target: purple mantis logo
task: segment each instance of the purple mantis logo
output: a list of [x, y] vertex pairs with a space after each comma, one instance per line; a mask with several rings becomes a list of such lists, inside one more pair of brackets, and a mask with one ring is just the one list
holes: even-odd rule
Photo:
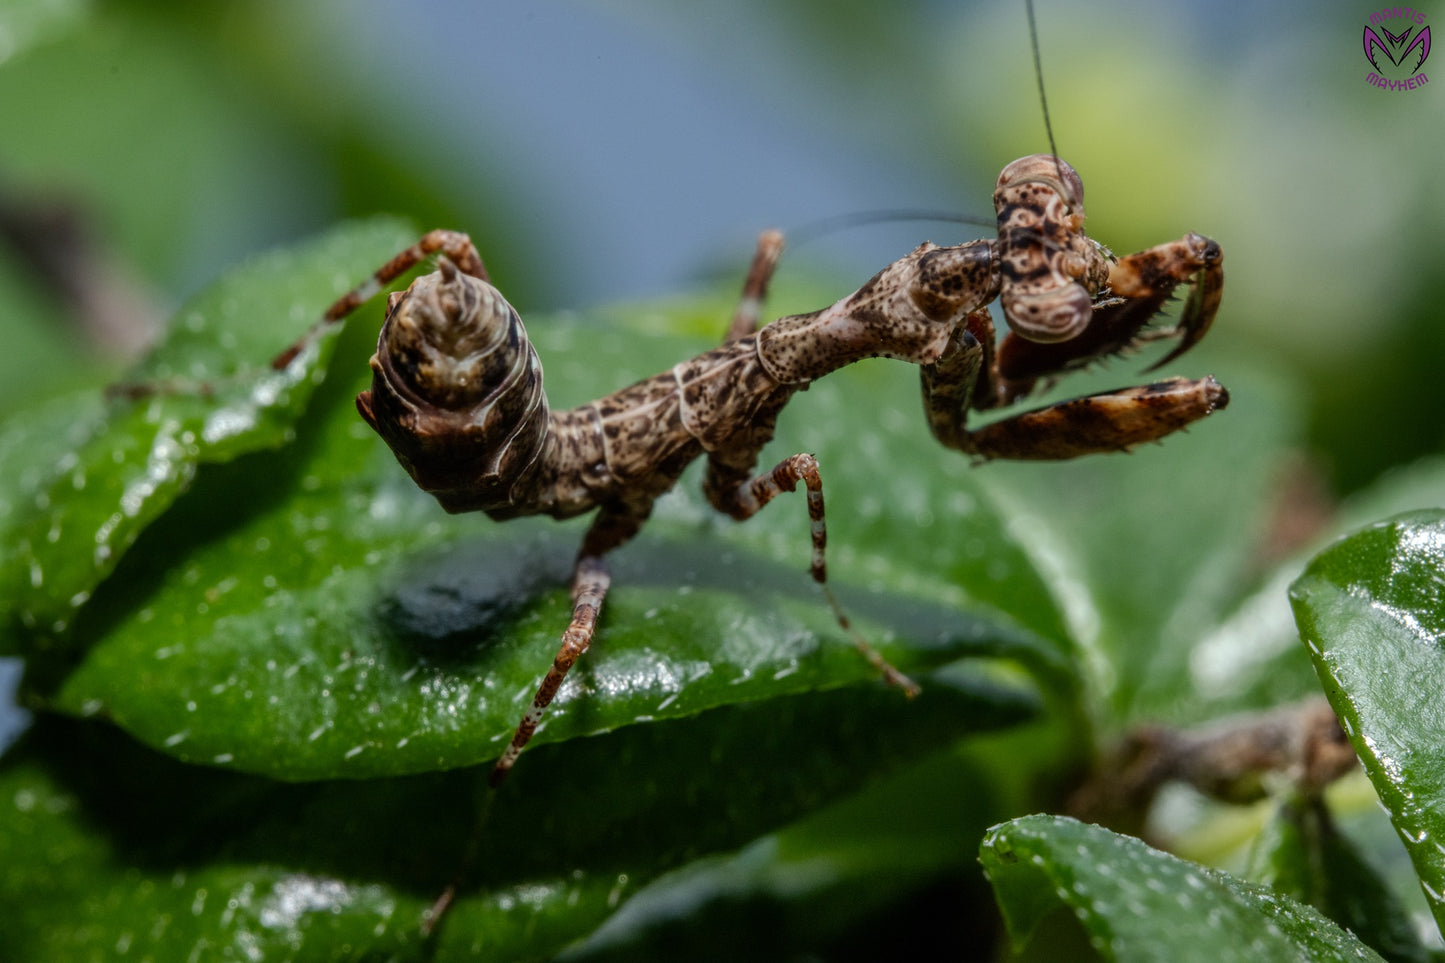
[[[1430, 26], [1423, 26], [1425, 17], [1423, 13], [1407, 6], [1382, 9], [1370, 17], [1370, 22], [1363, 30], [1363, 47], [1366, 58], [1374, 69], [1367, 77], [1367, 82], [1379, 89], [1397, 91], [1413, 90], [1428, 83], [1428, 76], [1421, 72], [1431, 48]], [[1403, 29], [1396, 33], [1381, 25], [1384, 20], [1404, 19]], [[1415, 26], [1422, 27], [1414, 32]]]

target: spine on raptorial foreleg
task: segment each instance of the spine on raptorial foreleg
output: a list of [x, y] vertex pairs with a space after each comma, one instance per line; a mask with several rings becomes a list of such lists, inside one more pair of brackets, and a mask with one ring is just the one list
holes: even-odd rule
[[407, 291], [392, 295], [371, 366], [374, 373], [372, 388], [357, 397], [359, 412], [384, 439], [419, 486], [452, 512], [504, 509], [514, 503], [513, 495], [537, 471], [548, 429], [548, 405], [543, 391], [541, 366], [517, 313], [492, 285], [461, 272], [443, 258], [437, 272], [417, 279]]

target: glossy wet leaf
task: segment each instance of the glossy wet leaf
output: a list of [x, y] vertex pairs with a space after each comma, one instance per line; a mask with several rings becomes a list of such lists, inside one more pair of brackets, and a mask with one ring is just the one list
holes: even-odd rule
[[[1192, 722], [1202, 718], [1190, 704], [1192, 650], [1198, 640], [1229, 614], [1250, 583], [1248, 565], [1260, 548], [1259, 524], [1265, 515], [1281, 464], [1283, 444], [1298, 432], [1298, 416], [1277, 378], [1256, 368], [1233, 363], [1215, 371], [1231, 393], [1230, 406], [1186, 431], [1123, 456], [1093, 457], [1056, 465], [993, 463], [979, 473], [1008, 509], [1010, 522], [1048, 576], [1054, 596], [1066, 601], [1072, 632], [1084, 648], [1097, 652], [1095, 683], [1109, 719]], [[1144, 381], [1142, 360], [1126, 359], [1103, 372], [1070, 381], [1055, 392], [1066, 396]], [[1196, 377], [1211, 370], [1203, 350], [1173, 362], [1165, 373]], [[1229, 483], [1221, 483], [1220, 465], [1229, 465]]]
[[422, 913], [456, 872], [482, 807], [487, 808], [474, 863], [435, 949], [437, 960], [469, 957], [479, 946], [492, 958], [544, 958], [590, 931], [654, 876], [710, 854], [729, 851], [965, 734], [1017, 723], [1032, 711], [1028, 700], [977, 678], [956, 677], [909, 704], [882, 690], [806, 694], [623, 731], [597, 739], [538, 749], [487, 804], [484, 769], [384, 780], [293, 785], [178, 763], [103, 727], [46, 720], [0, 763], [0, 895], [7, 907], [7, 925], [0, 928], [0, 957], [21, 959], [104, 956], [117, 950], [160, 960], [185, 960], [192, 953], [333, 960], [395, 953], [398, 959], [432, 959], [417, 937]]
[[[76, 713], [104, 713], [157, 747], [185, 759], [229, 765], [291, 779], [407, 772], [473, 763], [496, 756], [549, 661], [571, 612], [565, 589], [578, 529], [535, 520], [498, 525], [481, 518], [447, 518], [415, 488], [353, 412], [337, 404], [326, 420], [275, 461], [305, 459], [283, 471], [274, 464], [253, 466], [293, 491], [179, 556], [160, 556], [96, 599], [87, 657], [58, 689], [53, 705]], [[713, 521], [657, 520], [637, 545], [615, 556], [615, 583], [597, 643], [564, 688], [537, 742], [607, 729], [641, 719], [693, 714], [707, 707], [848, 682], [876, 685], [872, 671], [847, 642], [803, 570], [730, 545]], [[854, 594], [851, 607], [860, 624], [905, 671], [925, 671], [966, 655], [1015, 655], [1057, 678], [1062, 660], [1055, 648], [1021, 629], [957, 611], [924, 595]], [[154, 542], [170, 545], [208, 524], [208, 506], [232, 500], [257, 482], [247, 464], [198, 483], [193, 500], [155, 529]]]
[[[414, 485], [357, 415], [351, 399], [369, 382], [376, 318], [355, 317], [333, 362], [329, 337], [280, 374], [265, 363], [337, 291], [364, 277], [406, 241], [383, 223], [351, 230], [237, 272], [181, 311], [170, 336], [134, 379], [180, 379], [176, 391], [101, 404], [92, 394], [61, 403], [54, 416], [17, 422], [35, 467], [18, 484], [14, 583], [28, 577], [21, 623], [42, 623], [22, 638], [36, 651], [53, 631], [35, 612], [79, 609], [67, 646], [80, 658], [34, 659], [28, 685], [36, 700], [65, 712], [109, 717], [152, 745], [179, 758], [295, 779], [393, 774], [465, 765], [495, 757], [554, 653], [570, 613], [565, 588], [581, 525], [526, 519], [500, 525], [480, 516], [448, 517]], [[965, 656], [1008, 656], [1023, 662], [1057, 692], [1074, 688], [1071, 646], [1040, 577], [963, 460], [932, 445], [918, 412], [916, 372], [877, 363], [838, 374], [807, 394], [762, 463], [805, 449], [820, 455], [830, 502], [831, 572], [858, 625], [905, 671], [923, 673]], [[877, 684], [807, 578], [808, 522], [802, 500], [781, 499], [763, 519], [739, 527], [705, 506], [694, 475], [661, 504], [640, 539], [614, 555], [615, 579], [596, 645], [561, 692], [538, 743], [755, 699], [850, 683]], [[704, 349], [706, 342], [657, 334], [658, 320], [643, 315], [630, 323], [647, 335], [553, 319], [532, 322], [554, 407], [589, 400]], [[110, 580], [93, 589], [116, 559], [100, 560], [88, 517], [115, 510], [117, 480], [155, 473], [155, 444], [135, 423], [153, 418], [186, 450], [114, 537], [144, 539]], [[88, 406], [93, 417], [73, 434], [54, 431], [74, 414], [65, 405]], [[251, 318], [290, 317], [285, 339]], [[328, 381], [302, 416], [304, 404], [322, 373]], [[56, 585], [85, 585], [61, 604]], [[215, 386], [211, 394], [182, 390], [200, 379]], [[57, 464], [85, 477], [55, 477]], [[250, 412], [259, 393], [273, 404]]]
[[[887, 958], [897, 953], [899, 926], [916, 925], [915, 940], [935, 947], [951, 938], [966, 946], [969, 923], [958, 904], [950, 903], [947, 920], [937, 919], [937, 897], [928, 895], [932, 886], [981, 898], [986, 887], [977, 866], [976, 840], [1005, 811], [998, 793], [999, 773], [957, 748], [935, 754], [853, 796], [755, 840], [739, 850], [698, 859], [649, 881], [589, 936], [559, 957], [568, 960], [718, 959], [755, 957], [764, 946], [770, 958], [787, 959], [826, 947], [847, 947], [851, 958]], [[869, 923], [885, 913], [890, 922], [882, 933], [870, 930]]]
[[1438, 923], [1445, 919], [1445, 765], [1438, 748], [1445, 743], [1445, 711], [1438, 696], [1445, 685], [1445, 511], [1427, 510], [1398, 516], [1347, 537], [1317, 556], [1291, 588], [1291, 599], [1300, 630], [1328, 696], [1410, 855]]
[[1171, 856], [1134, 839], [1062, 817], [1029, 816], [994, 827], [981, 843], [980, 855], [1017, 949], [1025, 945], [1043, 919], [1063, 908], [1077, 920], [1099, 958], [1111, 961], [1277, 961], [1379, 960], [1377, 954], [1315, 910], [1269, 889]]
[[[640, 538], [614, 555], [614, 585], [593, 650], [579, 664], [506, 791], [525, 794], [525, 803], [498, 796], [496, 847], [480, 861], [493, 875], [525, 862], [529, 877], [486, 877], [475, 899], [460, 905], [445, 939], [474, 940], [476, 928], [530, 926], [561, 945], [594, 927], [630, 889], [703, 853], [728, 853], [936, 744], [1020, 719], [1026, 693], [1041, 685], [1084, 741], [1074, 629], [1055, 600], [1078, 601], [1080, 586], [1059, 583], [1032, 537], [999, 504], [1013, 504], [958, 456], [938, 449], [920, 417], [916, 371], [880, 360], [830, 376], [789, 406], [762, 466], [800, 450], [819, 455], [829, 500], [830, 575], [858, 626], [900, 667], [919, 676], [927, 688], [916, 704], [885, 688], [853, 650], [807, 577], [808, 517], [800, 499], [779, 499], [762, 518], [740, 526], [716, 515], [699, 496], [695, 472], [662, 503]], [[27, 693], [39, 706], [108, 719], [177, 760], [295, 780], [387, 777], [463, 766], [495, 757], [553, 654], [569, 611], [564, 587], [581, 525], [447, 516], [413, 485], [355, 413], [351, 399], [367, 382], [376, 319], [359, 318], [314, 369], [328, 378], [274, 447], [197, 468], [193, 484], [143, 530], [135, 547], [82, 605], [66, 640], [74, 658], [32, 658]], [[605, 326], [562, 319], [529, 319], [555, 408], [589, 400], [707, 348], [710, 340], [665, 335], [666, 323], [647, 316]], [[422, 825], [454, 857], [465, 819], [436, 819], [437, 797], [471, 812], [476, 772], [390, 825]], [[412, 933], [436, 881], [409, 882], [412, 901], [396, 909], [397, 932]], [[188, 337], [180, 326], [150, 370], [181, 378]], [[365, 825], [376, 802], [370, 782], [337, 793]], [[568, 855], [534, 866], [538, 835], [560, 834]], [[671, 823], [709, 797], [726, 819]], [[955, 687], [959, 659], [998, 685]], [[255, 801], [264, 811], [292, 812], [300, 796]], [[228, 401], [187, 396], [198, 412]], [[906, 732], [890, 728], [893, 714], [913, 720]], [[277, 879], [256, 877], [254, 886], [274, 893]], [[579, 878], [576, 852], [592, 854]], [[307, 833], [286, 835], [300, 853]], [[1074, 466], [1029, 466], [1042, 474]]]
[[1376, 870], [1367, 862], [1354, 844], [1340, 832], [1323, 800], [1292, 797], [1280, 801], [1270, 819], [1253, 843], [1245, 876], [1279, 893], [1314, 907], [1364, 941], [1392, 963], [1422, 963], [1429, 958], [1407, 914]]
[[1316, 554], [1346, 534], [1385, 517], [1420, 508], [1445, 504], [1445, 459], [1434, 456], [1390, 472], [1342, 502], [1327, 526], [1297, 551], [1279, 563], [1254, 592], [1242, 601], [1225, 620], [1207, 631], [1190, 652], [1187, 699], [1210, 717], [1296, 701], [1319, 692], [1319, 682], [1307, 650], [1299, 644], [1299, 632], [1290, 606], [1289, 587]]
[[0, 595], [7, 599], [7, 627], [23, 629], [11, 646], [22, 651], [40, 648], [68, 631], [76, 614], [141, 533], [189, 487], [200, 465], [225, 462], [249, 452], [285, 443], [321, 376], [335, 340], [332, 332], [315, 339], [285, 370], [272, 370], [269, 360], [310, 326], [332, 300], [409, 241], [411, 232], [397, 222], [384, 220], [341, 227], [311, 244], [257, 258], [180, 309], [168, 337], [127, 382], [160, 384], [163, 390], [144, 398], [103, 400], [94, 390], [49, 403], [37, 413], [23, 410], [13, 415], [0, 436], [6, 488], [0, 496]]

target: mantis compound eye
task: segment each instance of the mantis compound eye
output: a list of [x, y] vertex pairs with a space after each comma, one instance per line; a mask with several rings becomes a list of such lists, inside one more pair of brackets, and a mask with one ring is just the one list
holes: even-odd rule
[[1083, 215], [1084, 190], [1081, 178], [1071, 165], [1051, 154], [1036, 154], [1020, 158], [1005, 166], [997, 180], [994, 197], [997, 211], [1002, 218], [1001, 201], [1007, 200], [1004, 194], [1032, 184], [1042, 184], [1061, 201], [1068, 213]]

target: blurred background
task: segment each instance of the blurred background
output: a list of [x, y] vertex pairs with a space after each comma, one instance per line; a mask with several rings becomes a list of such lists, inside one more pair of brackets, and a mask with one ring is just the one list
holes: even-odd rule
[[[385, 212], [471, 232], [498, 283], [524, 314], [676, 294], [742, 270], [758, 231], [877, 209], [920, 207], [989, 217], [993, 179], [1009, 159], [1047, 149], [1023, 3], [748, 0], [681, 7], [656, 0], [522, 4], [385, 0], [176, 3], [153, 0], [0, 0], [0, 370], [0, 415], [122, 366], [183, 298], [248, 256], [350, 217]], [[1084, 178], [1092, 234], [1120, 254], [1199, 230], [1225, 248], [1228, 289], [1215, 330], [1180, 373], [1227, 376], [1231, 359], [1274, 370], [1301, 401], [1309, 498], [1343, 495], [1442, 444], [1437, 365], [1445, 354], [1445, 181], [1445, 83], [1397, 93], [1371, 87], [1359, 37], [1374, 7], [1363, 3], [1101, 2], [1084, 5], [1038, 0], [1039, 41], [1058, 151]], [[843, 294], [923, 239], [950, 244], [985, 232], [952, 224], [887, 223], [857, 228], [803, 246], [783, 267]]]

